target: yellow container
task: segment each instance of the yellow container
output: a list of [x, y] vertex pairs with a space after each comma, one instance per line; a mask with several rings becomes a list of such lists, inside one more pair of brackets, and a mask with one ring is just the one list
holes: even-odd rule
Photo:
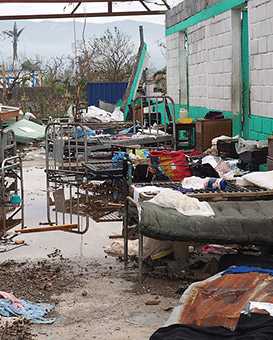
[[190, 124], [194, 121], [193, 120], [192, 118], [180, 118], [178, 121], [178, 123], [183, 124]]

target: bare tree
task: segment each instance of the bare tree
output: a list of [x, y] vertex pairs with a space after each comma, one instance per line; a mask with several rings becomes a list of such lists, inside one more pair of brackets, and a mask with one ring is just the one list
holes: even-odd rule
[[116, 26], [112, 32], [108, 28], [101, 37], [96, 37], [90, 40], [86, 48], [82, 48], [81, 52], [78, 58], [78, 64], [79, 74], [85, 73], [88, 77], [88, 80], [105, 81], [127, 81], [131, 72], [135, 58], [135, 48], [129, 36], [120, 31]]
[[8, 30], [3, 32], [3, 34], [7, 36], [12, 40], [13, 48], [13, 60], [12, 65], [13, 63], [13, 70], [15, 67], [15, 63], [18, 59], [18, 44], [19, 38], [22, 33], [24, 29], [25, 28], [18, 30], [16, 22], [15, 21], [13, 28], [13, 30]]

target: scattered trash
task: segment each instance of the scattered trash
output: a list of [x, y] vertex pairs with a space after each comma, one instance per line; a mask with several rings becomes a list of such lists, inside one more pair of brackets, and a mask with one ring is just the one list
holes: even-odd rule
[[26, 119], [22, 119], [20, 120], [12, 123], [8, 125], [8, 128], [14, 132], [16, 140], [17, 143], [28, 144], [32, 143], [33, 142], [39, 142], [45, 139], [45, 127], [33, 122]]

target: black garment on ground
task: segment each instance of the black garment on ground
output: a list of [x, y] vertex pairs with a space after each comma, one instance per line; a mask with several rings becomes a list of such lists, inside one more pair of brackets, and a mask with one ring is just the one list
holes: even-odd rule
[[207, 328], [203, 327], [180, 325], [173, 325], [165, 328], [161, 328], [151, 336], [150, 340], [221, 340], [225, 339], [230, 340], [273, 340], [273, 319], [271, 316], [265, 315], [252, 314], [251, 316], [241, 315], [238, 325], [234, 332], [222, 327], [213, 327]]
[[213, 178], [218, 178], [220, 177], [217, 171], [209, 164], [204, 164], [198, 163], [196, 164], [191, 166], [192, 176], [194, 176], [204, 178], [208, 177]]

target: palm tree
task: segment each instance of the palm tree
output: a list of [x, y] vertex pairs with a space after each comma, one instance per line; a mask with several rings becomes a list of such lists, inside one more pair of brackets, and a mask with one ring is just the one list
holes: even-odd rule
[[11, 40], [12, 38], [13, 50], [13, 70], [15, 66], [15, 61], [19, 60], [18, 59], [18, 44], [19, 38], [24, 29], [25, 28], [23, 28], [19, 30], [17, 29], [17, 25], [15, 21], [13, 28], [13, 30], [8, 30], [3, 32], [3, 34], [8, 36]]

